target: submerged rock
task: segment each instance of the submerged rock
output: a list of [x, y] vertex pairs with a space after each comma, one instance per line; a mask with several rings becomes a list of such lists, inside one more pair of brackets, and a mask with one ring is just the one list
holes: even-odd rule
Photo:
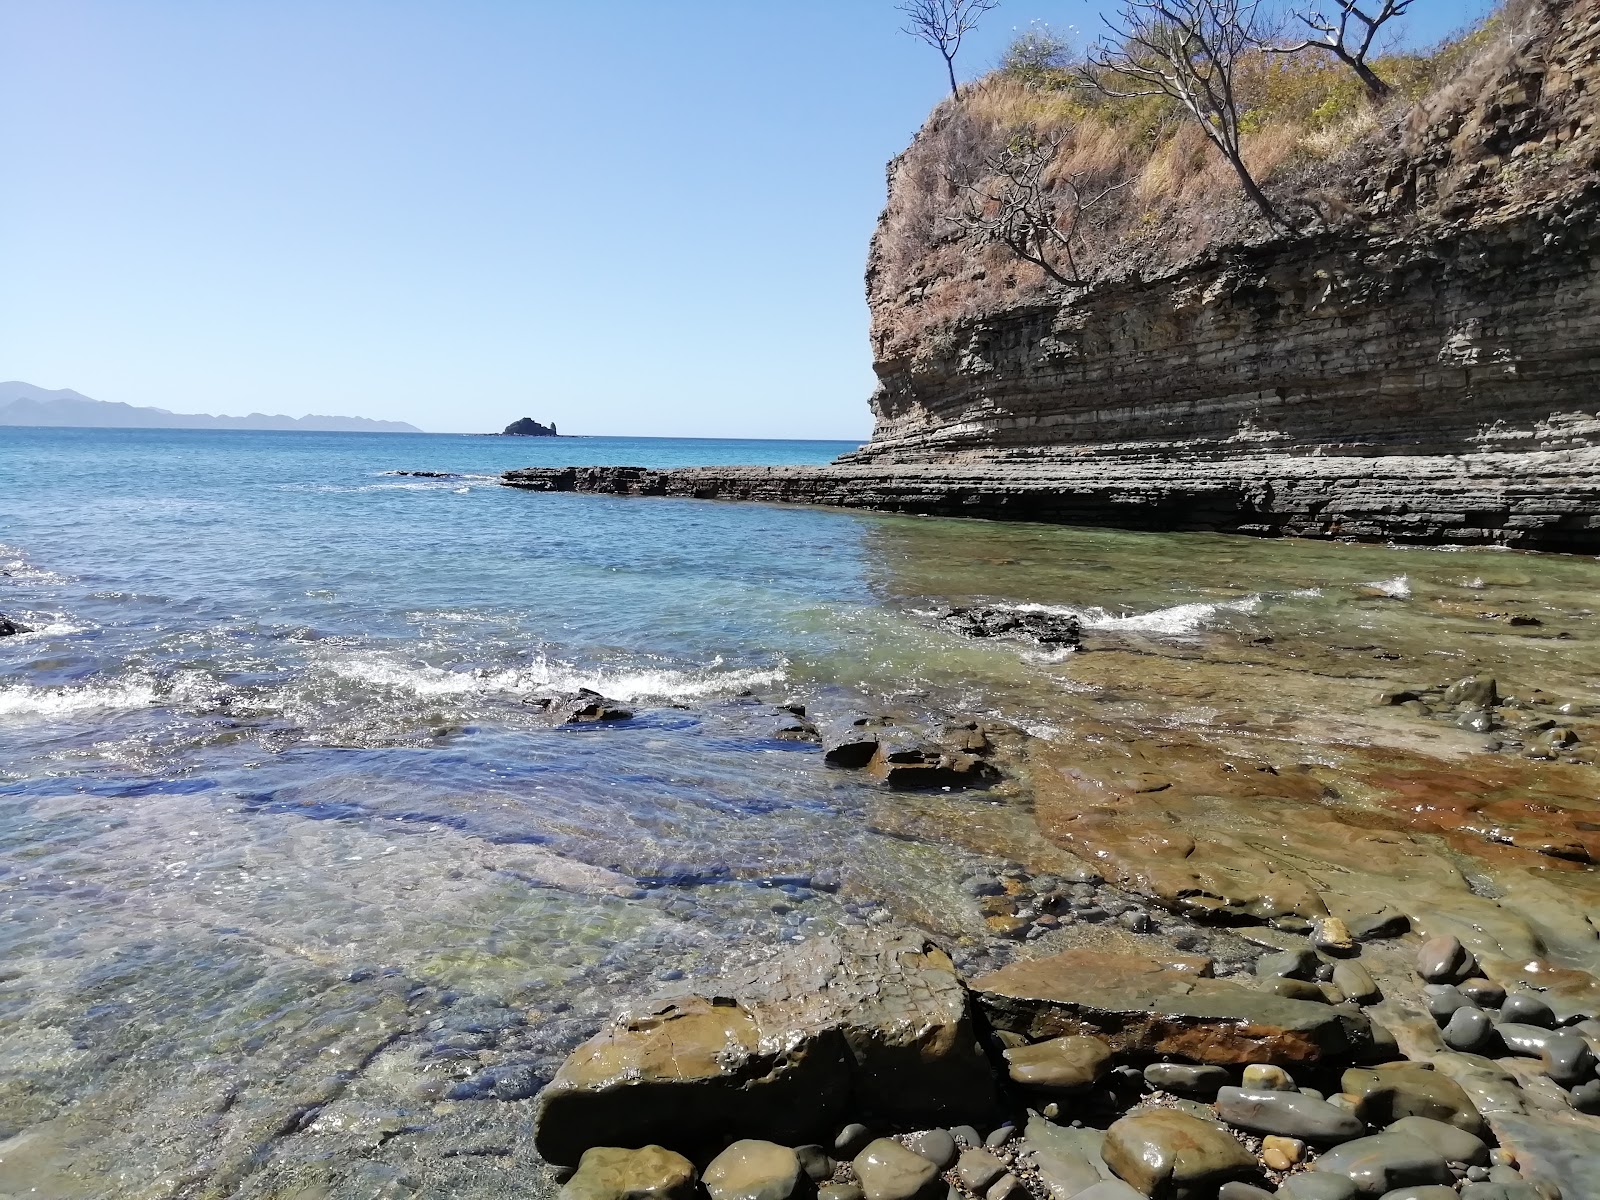
[[29, 628], [16, 622], [0, 612], [0, 637], [14, 636], [31, 632]]
[[943, 1124], [948, 1118], [984, 1122], [993, 1116], [997, 1092], [993, 1070], [978, 1044], [961, 982], [947, 956], [918, 937], [875, 930], [852, 930], [833, 938], [811, 939], [767, 963], [719, 981], [699, 995], [663, 1000], [623, 1017], [572, 1053], [540, 1097], [534, 1143], [546, 1161], [567, 1165], [600, 1140], [697, 1146], [712, 1138], [759, 1138], [792, 1145], [815, 1141], [847, 1115], [869, 1115], [905, 1125]]
[[1086, 1034], [1101, 1037], [1115, 1052], [1219, 1064], [1275, 1063], [1288, 1064], [1362, 1056], [1372, 1045], [1371, 1026], [1363, 1016], [1316, 1003], [1284, 999], [1233, 983], [1170, 969], [1148, 958], [1081, 949], [1015, 964], [972, 981], [973, 994], [994, 1028], [1036, 1040]]
[[529, 706], [540, 710], [546, 723], [554, 726], [630, 719], [634, 713], [619, 703], [588, 689], [579, 689], [575, 692], [535, 698], [525, 701]]

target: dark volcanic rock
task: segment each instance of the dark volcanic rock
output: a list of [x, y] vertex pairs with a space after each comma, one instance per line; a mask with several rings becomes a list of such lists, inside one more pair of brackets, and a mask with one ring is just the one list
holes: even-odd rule
[[1013, 1032], [1033, 1040], [1080, 1034], [1100, 1036], [1119, 1054], [1220, 1064], [1274, 1063], [1289, 1064], [1364, 1055], [1371, 1046], [1371, 1026], [1364, 1017], [1317, 1003], [1285, 999], [1232, 983], [1167, 968], [1152, 960], [1088, 950], [1073, 950], [1054, 956], [1017, 963], [972, 981], [974, 997], [996, 1029]]
[[556, 427], [553, 423], [547, 426], [540, 423], [531, 418], [525, 417], [509, 424], [503, 432], [503, 436], [536, 437], [553, 437], [558, 436]]
[[634, 713], [618, 703], [588, 689], [580, 689], [576, 692], [531, 699], [526, 704], [541, 710], [546, 722], [552, 725], [577, 724], [630, 719]]
[[1044, 611], [997, 607], [970, 607], [951, 610], [940, 618], [941, 624], [965, 636], [975, 638], [1005, 638], [1026, 639], [1048, 647], [1078, 649], [1081, 644], [1081, 620], [1075, 615]]
[[30, 629], [15, 622], [4, 614], [0, 614], [0, 637], [13, 636], [29, 632]]

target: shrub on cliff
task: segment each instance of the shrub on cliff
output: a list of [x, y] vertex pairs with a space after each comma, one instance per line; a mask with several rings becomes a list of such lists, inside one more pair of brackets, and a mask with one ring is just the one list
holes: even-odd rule
[[[891, 354], [901, 334], [995, 307], [1024, 303], [1065, 287], [1061, 275], [1090, 282], [1116, 275], [1161, 273], [1219, 245], [1276, 236], [1244, 197], [1236, 173], [1170, 96], [1116, 97], [1082, 86], [1087, 63], [1029, 30], [998, 69], [938, 106], [910, 148], [891, 165], [891, 196], [874, 241], [867, 282], [876, 313], [898, 312], [874, 327], [880, 354]], [[1556, 158], [1555, 142], [1588, 123], [1549, 111], [1547, 150], [1508, 165], [1492, 162], [1493, 137], [1456, 137], [1454, 131], [1486, 123], [1511, 126], [1510, 142], [1524, 135], [1531, 117], [1497, 117], [1505, 105], [1493, 97], [1541, 63], [1536, 44], [1573, 11], [1595, 9], [1596, 0], [1513, 0], [1485, 21], [1427, 51], [1386, 54], [1371, 61], [1392, 94], [1377, 104], [1362, 80], [1329, 50], [1315, 47], [1291, 55], [1246, 47], [1235, 64], [1239, 157], [1271, 203], [1294, 217], [1295, 226], [1431, 219], [1469, 203], [1495, 203], [1481, 189], [1492, 186], [1507, 194], [1514, 181]], [[1006, 195], [1004, 148], [1020, 138], [1051, 147], [1050, 161], [1038, 177], [1043, 195], [1072, 217], [1072, 270], [1053, 273], [965, 217], [975, 194]], [[1114, 187], [1116, 193], [1087, 213], [1070, 203], [1074, 194], [1098, 195]], [[1424, 152], [1441, 163], [1418, 166]]]

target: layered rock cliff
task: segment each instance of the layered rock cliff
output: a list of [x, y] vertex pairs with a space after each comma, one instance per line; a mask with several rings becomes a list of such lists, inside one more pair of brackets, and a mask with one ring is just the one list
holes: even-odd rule
[[1569, 0], [1512, 11], [1460, 79], [1357, 139], [1328, 170], [1336, 185], [1323, 210], [1340, 214], [1305, 232], [1254, 236], [1239, 218], [1219, 221], [1209, 244], [1175, 247], [1171, 266], [1127, 269], [1119, 259], [1149, 254], [1129, 239], [1107, 250], [1090, 285], [1066, 293], [1020, 262], [1011, 264], [1009, 287], [996, 289], [991, 276], [1005, 266], [938, 215], [960, 198], [939, 194], [927, 157], [949, 154], [948, 125], [962, 118], [947, 104], [891, 170], [889, 202], [875, 238], [868, 275], [877, 374], [874, 438], [851, 462], [1070, 460], [1081, 455], [1236, 459], [1252, 455], [1441, 455], [1590, 449], [1600, 443], [1600, 137], [1595, 128], [1600, 72], [1600, 3]]
[[1090, 145], [1108, 173], [1135, 171], [1115, 207], [1093, 213], [1080, 253], [1085, 283], [1065, 288], [952, 218], [964, 202], [951, 163], [979, 164], [1041, 101], [997, 80], [940, 107], [889, 173], [889, 200], [874, 237], [867, 276], [877, 387], [872, 441], [830, 468], [512, 471], [506, 481], [525, 488], [821, 503], [905, 512], [1115, 525], [1600, 552], [1600, 0], [1512, 0], [1418, 98], [1356, 113], [1322, 157], [1286, 151], [1284, 135], [1254, 142], [1267, 190], [1284, 210], [1301, 214], [1292, 231], [1264, 224], [1190, 126], [1146, 152], [1128, 137], [1114, 154]]

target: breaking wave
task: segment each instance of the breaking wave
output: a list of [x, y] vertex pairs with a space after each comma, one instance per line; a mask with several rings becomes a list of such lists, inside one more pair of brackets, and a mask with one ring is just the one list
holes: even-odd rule
[[433, 697], [498, 694], [520, 696], [588, 688], [620, 701], [677, 701], [738, 693], [742, 690], [776, 684], [786, 676], [782, 668], [724, 670], [720, 657], [701, 669], [689, 670], [650, 667], [585, 669], [541, 658], [526, 666], [501, 670], [453, 670], [421, 664], [397, 662], [380, 654], [361, 654], [329, 661], [326, 665], [336, 675], [361, 684], [404, 691], [420, 697]]
[[0, 687], [0, 717], [17, 718], [35, 717], [56, 718], [97, 710], [128, 710], [148, 707], [158, 702], [157, 690], [151, 683], [131, 681], [117, 684], [89, 684], [76, 687], [42, 688], [14, 684]]

